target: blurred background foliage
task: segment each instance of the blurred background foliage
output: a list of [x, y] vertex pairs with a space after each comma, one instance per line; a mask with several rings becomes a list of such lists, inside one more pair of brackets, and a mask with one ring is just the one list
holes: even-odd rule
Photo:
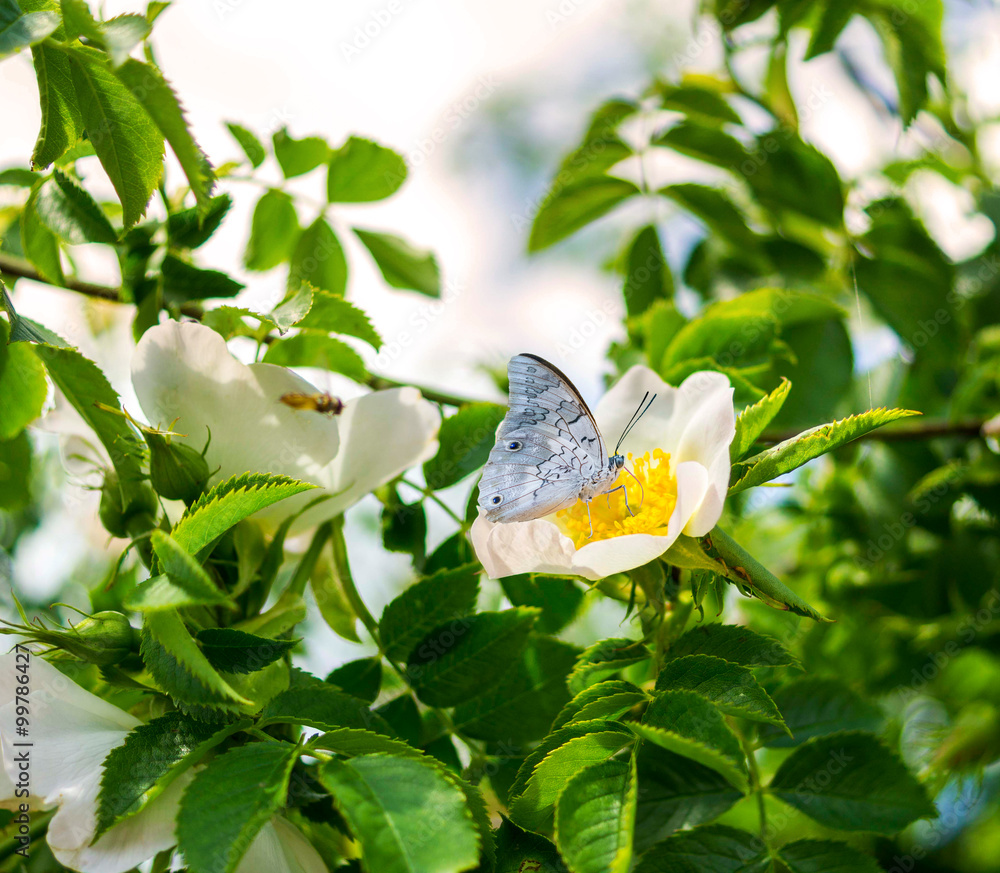
[[[653, 75], [629, 92], [606, 92], [596, 80], [585, 85], [591, 112], [547, 136], [521, 120], [532, 111], [530, 96], [494, 101], [474, 117], [456, 148], [457, 172], [486, 155], [497, 165], [494, 183], [528, 193], [508, 215], [527, 252], [614, 278], [623, 296], [600, 310], [579, 311], [556, 351], [567, 359], [624, 308], [624, 318], [607, 349], [609, 382], [634, 363], [646, 363], [674, 385], [698, 369], [717, 369], [732, 379], [739, 409], [790, 381], [789, 397], [759, 441], [761, 449], [823, 422], [883, 406], [919, 410], [923, 415], [870, 434], [797, 472], [777, 486], [732, 496], [722, 525], [831, 623], [813, 622], [742, 597], [731, 587], [694, 585], [702, 610], [774, 635], [800, 658], [807, 678], [767, 685], [786, 715], [804, 700], [824, 700], [832, 726], [876, 730], [933, 792], [940, 816], [911, 826], [897, 837], [858, 837], [887, 870], [991, 871], [1000, 865], [1000, 554], [999, 546], [1000, 274], [997, 109], [985, 111], [955, 84], [944, 24], [969, 4], [931, 0], [717, 0], [699, 8], [689, 38], [664, 58], [649, 50]], [[392, 195], [408, 177], [406, 161], [393, 149], [358, 135], [337, 142], [278, 130], [269, 140], [233, 121], [231, 159], [210, 170], [192, 137], [171, 123], [179, 107], [166, 90], [128, 85], [156, 68], [147, 43], [146, 61], [128, 60], [113, 87], [125, 114], [139, 106], [146, 143], [117, 174], [97, 143], [78, 140], [83, 120], [67, 107], [41, 107], [49, 119], [31, 162], [0, 170], [0, 274], [20, 301], [37, 281], [126, 307], [134, 339], [166, 315], [198, 319], [270, 362], [325, 370], [374, 389], [393, 384], [376, 366], [382, 340], [358, 309], [335, 302], [350, 292], [360, 256], [393, 288], [449, 302], [437, 257], [392, 231], [341, 218], [342, 205], [374, 203]], [[0, 577], [11, 578], [10, 560], [59, 504], [72, 449], [59, 458], [53, 441], [6, 415], [0, 423]], [[811, 62], [832, 62], [899, 144], [877, 167], [850, 174], [802, 134], [807, 122], [840, 98], [820, 83], [804, 89], [796, 77]], [[380, 492], [382, 544], [425, 573], [467, 556], [461, 535], [429, 533], [422, 493], [392, 486]], [[240, 181], [258, 185], [241, 260], [245, 272], [287, 271], [287, 297], [270, 310], [243, 304], [235, 266], [203, 258], [201, 248], [226, 221]], [[91, 553], [71, 574], [90, 592], [89, 609], [116, 608], [142, 568], [130, 559], [111, 580], [113, 549]], [[590, 643], [602, 621], [573, 587], [552, 595], [547, 630]], [[465, 515], [471, 472], [481, 466], [489, 440], [426, 488], [460, 517]], [[46, 406], [43, 370], [34, 356], [11, 345], [0, 365], [0, 394], [26, 386]], [[78, 22], [80, 34], [109, 53], [139, 46], [159, 10], [149, 9], [146, 30]], [[83, 243], [115, 253], [121, 284], [92, 282], [76, 257]], [[781, 841], [826, 832], [768, 796]], [[329, 301], [294, 332], [296, 295], [305, 289]], [[15, 581], [29, 609], [47, 606], [59, 592], [34, 592], [29, 578]], [[740, 802], [721, 821], [752, 829], [758, 811]], [[69, 58], [73, 77], [99, 76], [88, 49]], [[97, 158], [118, 195], [87, 193]], [[467, 392], [425, 391], [446, 409], [464, 404]], [[166, 181], [157, 172], [165, 138], [177, 161]], [[542, 596], [508, 583], [503, 592], [515, 606]], [[937, 207], [952, 209], [964, 235], [943, 230]], [[104, 309], [94, 308], [85, 330], [101, 335]], [[577, 6], [566, 2], [547, 10], [556, 25]], [[313, 172], [309, 194], [284, 184]], [[20, 0], [24, 12], [45, 12], [45, 0]], [[675, 592], [675, 607], [691, 609], [692, 591]], [[773, 774], [780, 753], [767, 751], [760, 764]], [[280, 179], [260, 182], [260, 166], [280, 169]], [[476, 420], [496, 420], [496, 408], [482, 407]], [[34, 45], [36, 61], [52, 48]], [[110, 111], [107, 125], [127, 123]]]

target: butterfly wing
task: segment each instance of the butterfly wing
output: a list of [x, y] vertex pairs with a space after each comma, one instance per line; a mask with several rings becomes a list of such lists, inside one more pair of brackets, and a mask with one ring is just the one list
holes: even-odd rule
[[479, 505], [490, 522], [512, 522], [538, 518], [574, 504], [586, 484], [592, 481], [607, 465], [606, 449], [589, 408], [567, 377], [551, 364], [532, 355], [522, 354], [512, 358], [508, 367], [510, 387], [509, 411], [497, 431], [497, 441], [490, 454], [480, 485]]

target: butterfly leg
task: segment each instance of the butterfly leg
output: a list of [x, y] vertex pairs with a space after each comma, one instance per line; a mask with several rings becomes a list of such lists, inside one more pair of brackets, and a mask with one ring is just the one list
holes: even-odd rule
[[607, 499], [609, 510], [610, 508], [610, 494], [618, 490], [623, 490], [626, 508], [630, 516], [634, 517], [634, 513], [631, 509], [628, 500], [627, 489], [624, 484], [616, 487], [604, 493]]

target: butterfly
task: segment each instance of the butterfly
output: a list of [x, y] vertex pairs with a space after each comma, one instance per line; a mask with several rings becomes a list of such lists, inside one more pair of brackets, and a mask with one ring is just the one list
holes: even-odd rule
[[279, 401], [295, 410], [308, 410], [330, 415], [338, 415], [343, 411], [344, 405], [341, 400], [327, 393], [306, 394], [306, 393], [291, 392], [281, 395]]
[[570, 380], [554, 365], [533, 354], [520, 354], [511, 358], [508, 366], [509, 386], [509, 409], [497, 431], [497, 440], [489, 455], [479, 487], [478, 505], [488, 521], [506, 523], [536, 519], [572, 505], [581, 499], [588, 504], [596, 496], [611, 493], [624, 485], [613, 487], [625, 463], [625, 457], [617, 451], [629, 430], [655, 399], [655, 394], [643, 410], [646, 396], [624, 430], [614, 452], [610, 455], [588, 406]]

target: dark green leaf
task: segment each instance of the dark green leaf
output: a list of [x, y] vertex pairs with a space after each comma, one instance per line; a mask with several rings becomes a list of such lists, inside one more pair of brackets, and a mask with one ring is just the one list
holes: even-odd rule
[[174, 212], [168, 217], [167, 226], [171, 246], [183, 248], [196, 248], [208, 241], [218, 229], [232, 205], [232, 199], [227, 193], [211, 198], [206, 213], [199, 208], [190, 208]]
[[279, 694], [267, 703], [262, 711], [259, 725], [286, 723], [305, 725], [324, 731], [333, 731], [339, 728], [357, 728], [391, 736], [393, 731], [382, 717], [369, 709], [361, 699], [315, 679], [315, 684], [291, 688]]
[[878, 706], [865, 700], [837, 679], [806, 676], [785, 684], [773, 694], [774, 701], [784, 716], [793, 738], [776, 728], [762, 727], [759, 732], [761, 743], [773, 747], [791, 747], [813, 737], [826, 735], [841, 730], [859, 730], [876, 731], [884, 720]]
[[70, 244], [81, 244], [90, 242], [115, 244], [118, 238], [109, 220], [92, 196], [75, 181], [56, 167], [52, 176], [39, 187], [35, 207], [40, 218], [53, 232]]
[[30, 170], [17, 167], [12, 167], [7, 169], [0, 171], [0, 185], [14, 186], [18, 187], [27, 188], [33, 187], [38, 180], [38, 176]]
[[741, 665], [751, 667], [778, 666], [799, 666], [798, 660], [777, 640], [742, 626], [712, 623], [696, 626], [680, 637], [669, 649], [668, 655], [674, 657], [696, 654], [711, 655]]
[[473, 700], [459, 705], [452, 716], [456, 727], [468, 736], [505, 743], [513, 747], [520, 747], [545, 735], [553, 719], [570, 697], [566, 687], [566, 678], [573, 665], [578, 650], [574, 646], [546, 637], [538, 637], [530, 641], [519, 659], [508, 663], [502, 679]]
[[427, 520], [422, 502], [406, 503], [401, 501], [393, 488], [390, 498], [383, 506], [380, 519], [383, 546], [389, 551], [407, 553], [412, 556], [415, 566], [422, 566], [426, 553]]
[[358, 659], [348, 662], [333, 670], [326, 678], [327, 682], [337, 686], [344, 691], [370, 704], [377, 698], [382, 683], [382, 660], [378, 657]]
[[296, 335], [271, 343], [263, 359], [265, 363], [277, 364], [288, 367], [314, 367], [341, 373], [358, 382], [364, 382], [367, 377], [367, 371], [360, 355], [350, 346], [342, 341], [330, 336], [310, 333], [301, 333]]
[[392, 234], [354, 228], [355, 233], [369, 251], [386, 281], [391, 287], [414, 290], [431, 297], [439, 297], [441, 289], [440, 272], [433, 252], [416, 248], [403, 238]]
[[651, 144], [671, 148], [678, 152], [716, 166], [737, 171], [746, 158], [746, 151], [739, 141], [715, 127], [689, 121], [677, 124], [653, 139]]
[[313, 289], [311, 307], [306, 315], [295, 324], [301, 329], [316, 330], [352, 336], [363, 340], [377, 350], [382, 347], [382, 340], [364, 311], [340, 297], [326, 291]]
[[[359, 844], [367, 870], [385, 873], [456, 873], [476, 865], [479, 854], [479, 836], [468, 810], [463, 790], [436, 766], [428, 761], [384, 755], [367, 755], [345, 761], [328, 761], [320, 767], [319, 776]], [[434, 814], [433, 838], [428, 839], [428, 810]]]
[[773, 869], [766, 845], [757, 837], [745, 831], [722, 825], [706, 825], [673, 836], [653, 846], [644, 856], [635, 869], [635, 873], [749, 873], [767, 873]]
[[882, 867], [872, 858], [846, 843], [823, 840], [801, 840], [783, 845], [779, 852], [780, 859], [788, 868], [791, 873], [882, 873]]
[[555, 187], [543, 202], [534, 218], [528, 243], [528, 252], [537, 252], [563, 239], [608, 213], [623, 201], [639, 193], [639, 189], [630, 181], [598, 174], [564, 186]]
[[449, 621], [459, 622], [474, 611], [479, 589], [479, 565], [466, 565], [455, 569], [442, 571], [421, 580], [401, 593], [384, 608], [379, 625], [384, 653], [392, 660], [407, 659], [414, 647], [433, 630]]
[[655, 226], [649, 224], [638, 232], [629, 249], [626, 261], [626, 273], [623, 291], [628, 315], [632, 317], [641, 315], [657, 300], [673, 298], [674, 288], [673, 278], [665, 258]]
[[889, 835], [896, 833], [917, 819], [937, 816], [924, 787], [909, 772], [900, 760], [873, 735], [860, 732], [842, 732], [809, 740], [797, 748], [782, 763], [771, 782], [769, 791], [825, 826], [845, 830], [867, 831]]
[[196, 638], [204, 654], [213, 667], [224, 672], [240, 674], [256, 672], [281, 658], [293, 648], [299, 641], [294, 639], [270, 639], [231, 628], [206, 628], [199, 631]]
[[504, 578], [499, 581], [511, 605], [537, 607], [541, 612], [537, 625], [539, 631], [547, 633], [556, 633], [572, 621], [583, 602], [584, 592], [572, 578], [568, 578], [535, 574], [523, 574]]
[[163, 292], [166, 300], [177, 303], [212, 298], [231, 298], [240, 292], [245, 286], [220, 271], [198, 268], [173, 255], [167, 255], [162, 261]]
[[735, 247], [745, 249], [752, 253], [757, 244], [756, 238], [748, 225], [748, 220], [725, 193], [717, 189], [702, 185], [686, 183], [667, 186], [657, 192], [674, 201], [683, 208], [691, 212], [707, 225], [709, 230], [719, 235]]
[[573, 873], [628, 873], [633, 855], [633, 831], [636, 817], [637, 785], [635, 759], [632, 755], [629, 760], [609, 760], [583, 769], [569, 780], [556, 802], [554, 838], [561, 853]]
[[690, 117], [694, 117], [704, 122], [742, 124], [741, 118], [729, 104], [721, 93], [710, 89], [692, 85], [668, 85], [658, 84], [657, 91], [663, 109], [682, 112]]
[[342, 296], [346, 290], [348, 271], [346, 259], [338, 238], [328, 223], [321, 216], [300, 234], [292, 253], [288, 283], [289, 289], [296, 290], [306, 283], [318, 289]]
[[551, 730], [555, 731], [571, 723], [590, 721], [601, 719], [616, 720], [639, 704], [647, 701], [647, 695], [641, 689], [629, 682], [622, 680], [608, 680], [588, 687], [576, 694], [563, 708], [552, 722]]
[[226, 122], [226, 127], [242, 149], [254, 168], [260, 167], [267, 155], [263, 146], [254, 134], [243, 126], [233, 122]]
[[454, 706], [486, 692], [509, 668], [509, 664], [520, 657], [539, 611], [528, 608], [515, 608], [501, 612], [484, 612], [453, 621], [434, 630], [412, 651], [407, 662], [406, 671], [414, 690], [423, 702], [431, 706]]
[[711, 655], [697, 654], [673, 659], [665, 664], [657, 677], [656, 688], [660, 690], [688, 689], [696, 692], [709, 699], [724, 713], [757, 721], [766, 722], [783, 727], [784, 723], [775, 703], [755, 678], [749, 668], [732, 663]]
[[501, 824], [496, 833], [496, 863], [494, 869], [495, 873], [525, 873], [530, 870], [539, 873], [564, 873], [565, 866], [554, 845], [542, 837], [521, 829], [503, 815]]
[[124, 227], [129, 228], [143, 216], [152, 192], [163, 175], [164, 137], [142, 105], [107, 65], [100, 53], [87, 48], [76, 48], [67, 52], [77, 99], [88, 136], [122, 203]]
[[481, 402], [466, 404], [458, 409], [455, 414], [443, 420], [438, 436], [439, 444], [438, 453], [424, 464], [424, 477], [429, 487], [434, 490], [450, 487], [483, 466], [495, 442], [496, 429], [506, 414], [506, 407], [494, 403]]
[[625, 638], [610, 638], [598, 642], [585, 649], [579, 657], [569, 680], [569, 688], [572, 693], [577, 694], [585, 688], [610, 677], [625, 667], [649, 659], [650, 651], [640, 642]]
[[32, 453], [31, 441], [26, 431], [23, 431], [12, 440], [0, 442], [0, 509], [13, 512], [23, 508], [29, 503], [31, 493]]
[[341, 147], [333, 152], [328, 166], [327, 198], [329, 202], [336, 203], [370, 202], [384, 199], [394, 193], [406, 179], [407, 169], [404, 159], [396, 152], [367, 139], [351, 136]]
[[854, 14], [859, 11], [858, 4], [851, 0], [844, 2], [827, 2], [822, 5], [818, 20], [814, 27], [805, 55], [804, 60], [809, 60], [833, 50], [835, 42]]
[[177, 820], [178, 846], [191, 873], [232, 873], [254, 837], [275, 812], [284, 805], [291, 771], [299, 752], [293, 745], [256, 742], [230, 750], [214, 760], [198, 774], [183, 795]]

